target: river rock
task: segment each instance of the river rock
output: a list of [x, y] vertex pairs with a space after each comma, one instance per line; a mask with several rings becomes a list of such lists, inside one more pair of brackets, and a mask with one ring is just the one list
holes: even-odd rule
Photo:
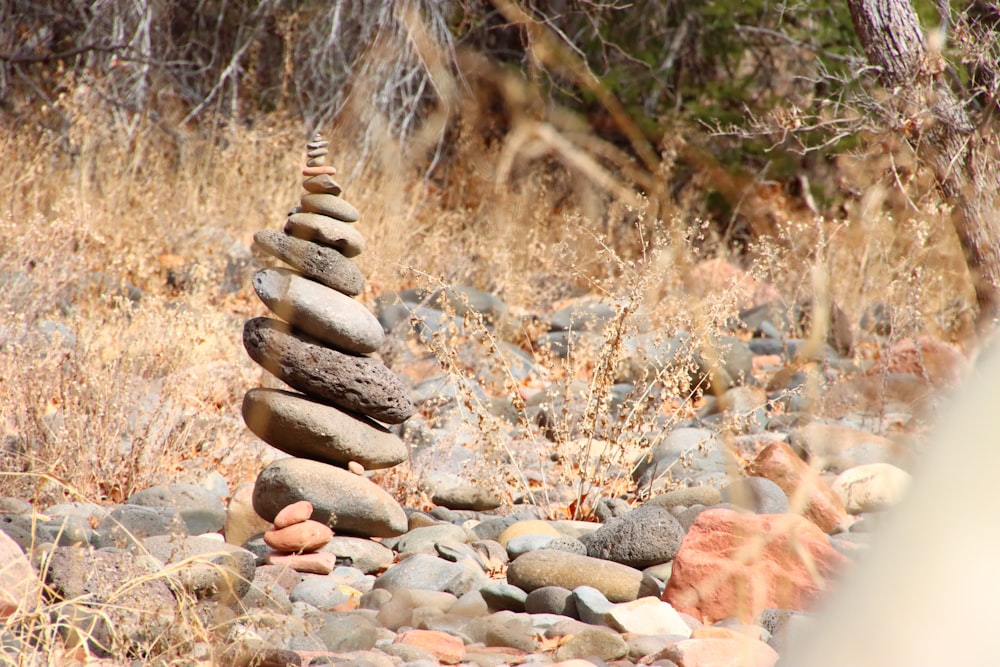
[[186, 536], [153, 536], [143, 540], [140, 548], [167, 565], [171, 575], [176, 577], [187, 592], [197, 599], [211, 599], [232, 605], [246, 594], [254, 577], [256, 561], [255, 556], [248, 550], [208, 537]]
[[360, 233], [353, 225], [325, 216], [308, 213], [294, 213], [286, 221], [284, 231], [287, 235], [337, 250], [346, 257], [351, 258], [358, 256], [364, 251], [365, 245], [364, 237]]
[[40, 582], [28, 559], [17, 543], [0, 530], [0, 561], [3, 565], [0, 569], [0, 621], [16, 613], [33, 611], [40, 598]]
[[326, 525], [313, 520], [308, 520], [264, 532], [264, 542], [273, 549], [283, 552], [294, 552], [313, 551], [321, 548], [327, 544], [333, 536], [332, 530]]
[[129, 498], [127, 503], [146, 507], [171, 507], [179, 512], [186, 525], [188, 533], [194, 535], [221, 531], [226, 519], [225, 509], [219, 497], [202, 487], [193, 484], [175, 483], [151, 487], [134, 493]]
[[328, 194], [338, 196], [342, 193], [342, 189], [339, 183], [332, 178], [333, 174], [324, 173], [312, 174], [303, 180], [302, 185], [308, 192], [318, 194]]
[[276, 461], [265, 467], [258, 477], [254, 489], [253, 503], [255, 511], [266, 520], [272, 520], [282, 508], [294, 502], [307, 499], [314, 507], [312, 518], [329, 526], [335, 531], [374, 537], [389, 537], [403, 534], [407, 528], [407, 519], [401, 507], [388, 493], [367, 479], [331, 465], [305, 459], [290, 458]]
[[609, 520], [584, 539], [589, 556], [619, 563], [638, 569], [666, 562], [673, 558], [679, 548], [684, 535], [684, 528], [668, 510], [656, 505], [645, 505], [623, 515]]
[[303, 211], [329, 217], [346, 222], [355, 222], [361, 217], [356, 208], [340, 197], [329, 194], [315, 194], [311, 193], [302, 196], [300, 202]]
[[844, 502], [846, 510], [853, 515], [884, 510], [898, 502], [905, 496], [911, 481], [910, 474], [888, 463], [874, 463], [854, 467], [843, 472], [833, 481], [832, 488]]
[[598, 590], [613, 602], [625, 602], [637, 599], [643, 574], [639, 570], [620, 564], [561, 551], [542, 549], [524, 554], [510, 564], [507, 571], [508, 583], [528, 592], [547, 586], [557, 586], [571, 590], [584, 586], [590, 586]]
[[364, 280], [359, 268], [350, 260], [337, 250], [299, 239], [275, 230], [260, 230], [254, 234], [255, 244], [263, 251], [278, 258], [297, 270], [304, 276], [345, 294], [349, 296], [358, 296], [364, 289]]
[[316, 460], [345, 468], [353, 460], [368, 470], [387, 468], [405, 461], [408, 454], [406, 446], [398, 437], [376, 422], [363, 416], [349, 413], [296, 393], [274, 389], [254, 388], [245, 393], [242, 411], [245, 422], [251, 431], [267, 443], [291, 455]]
[[401, 423], [414, 414], [415, 408], [406, 395], [406, 391], [400, 380], [379, 361], [369, 357], [353, 356], [327, 348], [307, 336], [290, 332], [286, 323], [266, 318], [252, 318], [245, 323], [243, 337], [244, 345], [252, 359], [288, 385], [307, 394], [326, 400], [346, 410], [363, 414], [377, 420], [392, 424]]
[[358, 301], [342, 293], [305, 278], [290, 269], [267, 268], [256, 272], [252, 281], [254, 289], [259, 297], [271, 311], [297, 329], [342, 351], [363, 354], [377, 351], [384, 341], [384, 331], [375, 316]]

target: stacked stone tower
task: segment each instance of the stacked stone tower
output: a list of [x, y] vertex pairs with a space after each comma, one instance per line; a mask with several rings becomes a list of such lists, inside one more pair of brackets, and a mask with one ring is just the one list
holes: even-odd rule
[[251, 358], [295, 391], [254, 387], [245, 395], [242, 411], [247, 426], [263, 441], [293, 456], [270, 463], [258, 476], [253, 495], [254, 510], [270, 522], [287, 506], [304, 501], [312, 504], [312, 518], [338, 533], [385, 538], [406, 532], [407, 521], [401, 506], [386, 492], [360, 474], [366, 470], [393, 467], [407, 457], [404, 443], [382, 425], [401, 423], [415, 412], [401, 381], [372, 354], [383, 344], [384, 332], [376, 318], [355, 298], [363, 291], [364, 279], [352, 259], [364, 251], [364, 239], [355, 226], [360, 213], [341, 196], [341, 187], [333, 178], [337, 170], [326, 163], [327, 144], [318, 134], [308, 143], [301, 204], [290, 212], [283, 231], [263, 230], [254, 235], [256, 246], [292, 268], [264, 268], [253, 276], [254, 291], [278, 319], [257, 317], [246, 322], [242, 339]]

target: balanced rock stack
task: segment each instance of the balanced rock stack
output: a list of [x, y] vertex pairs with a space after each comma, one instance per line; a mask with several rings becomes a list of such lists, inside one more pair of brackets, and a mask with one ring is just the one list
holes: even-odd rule
[[404, 443], [382, 425], [402, 423], [416, 411], [401, 382], [380, 360], [370, 355], [383, 344], [384, 332], [378, 321], [355, 297], [363, 291], [364, 280], [353, 260], [364, 248], [364, 239], [353, 225], [360, 217], [356, 208], [340, 197], [341, 188], [333, 178], [337, 170], [326, 164], [327, 143], [317, 135], [308, 143], [302, 204], [291, 211], [283, 231], [265, 230], [255, 233], [255, 246], [292, 267], [262, 269], [252, 278], [256, 294], [279, 319], [253, 318], [244, 324], [243, 343], [251, 358], [295, 391], [254, 387], [245, 395], [242, 410], [245, 423], [259, 438], [294, 457], [277, 460], [260, 472], [253, 493], [253, 510], [272, 523], [283, 509], [302, 500], [312, 504], [311, 519], [341, 533], [366, 537], [388, 537], [406, 532], [407, 520], [402, 508], [389, 494], [360, 474], [367, 470], [393, 467], [408, 457]]

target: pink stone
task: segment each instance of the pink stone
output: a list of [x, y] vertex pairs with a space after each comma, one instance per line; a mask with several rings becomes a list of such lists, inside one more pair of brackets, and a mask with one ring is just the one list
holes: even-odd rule
[[320, 175], [324, 174], [333, 175], [337, 174], [337, 170], [335, 167], [328, 165], [320, 165], [316, 166], [307, 166], [302, 171], [302, 175], [308, 177]]
[[[829, 533], [839, 526], [849, 525], [851, 521], [842, 500], [825, 481], [784, 442], [776, 442], [761, 451], [748, 467], [748, 474], [767, 478], [779, 486], [792, 502], [792, 510], [800, 513], [818, 526], [825, 532]], [[801, 498], [803, 502], [796, 502]]]
[[276, 529], [284, 528], [310, 519], [313, 511], [313, 506], [309, 501], [303, 500], [291, 504], [285, 507], [276, 515], [273, 523]]
[[419, 647], [433, 654], [442, 664], [456, 664], [462, 662], [466, 655], [466, 649], [461, 639], [452, 635], [439, 631], [414, 629], [403, 632], [396, 637], [395, 642]]
[[333, 538], [333, 532], [327, 525], [311, 520], [306, 520], [286, 527], [265, 532], [263, 538], [266, 544], [277, 551], [288, 552], [299, 552], [316, 550], [326, 545]]
[[672, 660], [680, 667], [773, 667], [779, 658], [778, 653], [764, 642], [752, 639], [730, 638], [685, 639], [672, 645], [656, 656]]
[[756, 515], [738, 513], [727, 508], [702, 511], [685, 536], [674, 560], [671, 575], [662, 599], [681, 612], [708, 623], [727, 617], [736, 617], [750, 623], [760, 611], [769, 608], [806, 609], [826, 587], [831, 577], [846, 565], [847, 559], [833, 549], [824, 533], [813, 523], [796, 514]]
[[299, 572], [319, 574], [325, 575], [330, 574], [336, 565], [336, 555], [328, 552], [321, 552], [298, 554], [286, 554], [274, 552], [269, 552], [265, 557], [266, 564], [288, 567]]

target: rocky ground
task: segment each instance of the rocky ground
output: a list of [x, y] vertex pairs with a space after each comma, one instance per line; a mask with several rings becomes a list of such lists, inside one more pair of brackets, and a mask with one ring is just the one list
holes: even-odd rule
[[[465, 287], [393, 294], [374, 305], [387, 337], [378, 354], [403, 381], [418, 413], [388, 431], [404, 442], [409, 479], [356, 463], [388, 444], [372, 439], [370, 451], [353, 454], [341, 466], [278, 454], [258, 481], [231, 488], [222, 476], [206, 471], [195, 483], [166, 484], [140, 491], [118, 506], [77, 503], [36, 506], [21, 498], [0, 498], [0, 612], [8, 619], [0, 644], [4, 663], [44, 664], [45, 632], [57, 632], [71, 649], [66, 659], [126, 655], [141, 663], [160, 653], [186, 664], [343, 665], [516, 664], [580, 661], [613, 665], [773, 665], [789, 636], [807, 627], [814, 601], [863, 555], [880, 514], [904, 495], [930, 404], [965, 371], [957, 351], [932, 339], [894, 340], [887, 321], [870, 321], [864, 340], [834, 335], [803, 364], [792, 309], [768, 303], [745, 309], [706, 353], [683, 330], [670, 337], [638, 327], [620, 340], [611, 382], [596, 391], [594, 381], [555, 375], [525, 351], [524, 335], [555, 358], [600, 348], [615, 321], [616, 307], [589, 294], [565, 299], [563, 309], [514, 317], [497, 297]], [[681, 411], [662, 386], [680, 367], [695, 385], [713, 382], [717, 390]], [[602, 485], [580, 493], [579, 476], [600, 474]], [[858, 348], [879, 344], [879, 359], [859, 362]], [[605, 391], [601, 420], [593, 418], [593, 392]]]

